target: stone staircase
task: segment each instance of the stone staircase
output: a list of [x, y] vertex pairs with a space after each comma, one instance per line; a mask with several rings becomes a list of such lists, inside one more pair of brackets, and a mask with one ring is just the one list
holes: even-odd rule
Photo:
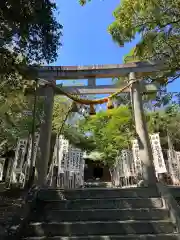
[[22, 230], [21, 239], [34, 240], [74, 240], [79, 239], [83, 240], [90, 239], [95, 240], [106, 239], [123, 240], [121, 239], [132, 240], [175, 240], [180, 239], [177, 229], [170, 217], [169, 211], [166, 208], [156, 189], [152, 188], [115, 189], [91, 188], [86, 189], [82, 189], [62, 191], [55, 189], [41, 189], [37, 195], [37, 207], [32, 211], [30, 219], [27, 225]]
[[22, 206], [24, 205], [25, 199], [25, 192], [21, 191], [23, 190], [16, 189], [12, 189], [10, 190], [5, 190], [1, 192], [0, 193], [0, 239], [4, 239], [4, 236], [7, 234], [8, 230], [12, 224], [17, 224], [22, 215]]

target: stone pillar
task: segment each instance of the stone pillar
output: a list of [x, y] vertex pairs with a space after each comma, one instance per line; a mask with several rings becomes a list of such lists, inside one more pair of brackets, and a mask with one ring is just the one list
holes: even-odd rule
[[93, 88], [97, 87], [96, 86], [96, 78], [95, 77], [93, 78], [94, 77], [88, 79], [88, 87]]
[[[140, 82], [139, 81], [132, 83], [131, 90], [132, 101], [134, 116], [136, 132], [139, 144], [140, 156], [141, 162], [142, 160], [143, 176], [145, 184], [150, 185], [155, 185], [156, 183], [156, 179], [155, 170], [153, 162], [153, 156], [149, 137], [143, 108], [143, 104], [142, 100]], [[130, 73], [129, 78], [130, 83], [136, 79], [135, 74], [136, 73]]]
[[45, 91], [44, 110], [44, 120], [41, 124], [40, 136], [39, 149], [36, 164], [36, 179], [35, 181], [38, 186], [42, 186], [46, 184], [46, 180], [48, 168], [48, 164], [50, 156], [51, 132], [52, 134], [52, 115], [53, 111], [54, 95], [54, 90], [52, 86], [48, 85], [45, 87]]

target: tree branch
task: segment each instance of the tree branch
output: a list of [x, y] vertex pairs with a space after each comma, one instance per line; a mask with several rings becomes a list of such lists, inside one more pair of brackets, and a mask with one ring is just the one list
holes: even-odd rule
[[175, 80], [179, 78], [180, 76], [180, 74], [178, 74], [178, 75], [169, 81], [168, 80], [168, 84], [171, 83]]

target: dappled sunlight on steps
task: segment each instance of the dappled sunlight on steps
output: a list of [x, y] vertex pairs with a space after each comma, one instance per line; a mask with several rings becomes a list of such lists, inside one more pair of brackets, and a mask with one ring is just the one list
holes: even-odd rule
[[158, 193], [156, 188], [147, 188], [118, 189], [104, 188], [93, 188], [72, 190], [42, 189], [37, 193], [37, 206], [31, 214], [30, 221], [22, 231], [22, 239], [37, 240], [45, 239], [54, 240], [71, 240], [80, 239], [84, 240], [89, 239], [98, 240], [103, 239], [122, 240], [120, 239], [139, 240], [153, 240], [157, 239], [162, 240], [175, 240], [180, 239], [176, 227], [170, 218], [170, 215]]

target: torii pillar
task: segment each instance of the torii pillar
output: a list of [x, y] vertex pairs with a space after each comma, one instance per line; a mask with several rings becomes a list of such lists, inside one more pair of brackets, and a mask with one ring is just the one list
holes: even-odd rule
[[48, 164], [50, 156], [50, 146], [51, 142], [52, 126], [52, 116], [53, 112], [54, 96], [54, 91], [53, 86], [49, 85], [46, 85], [44, 91], [45, 98], [44, 103], [44, 116], [42, 124], [41, 122], [40, 139], [38, 153], [36, 164], [35, 183], [35, 184], [39, 186], [43, 186], [46, 185], [48, 166]]
[[143, 107], [141, 90], [141, 86], [139, 81], [134, 82], [136, 79], [135, 72], [134, 74], [133, 72], [129, 74], [129, 82], [132, 83], [131, 89], [131, 93], [133, 109], [135, 124], [136, 132], [138, 140], [140, 153], [140, 158], [142, 162], [143, 178], [144, 182], [145, 180], [145, 185], [155, 185], [156, 183], [156, 178], [154, 165], [153, 161], [153, 157], [152, 150], [149, 137], [146, 123], [145, 118]]

